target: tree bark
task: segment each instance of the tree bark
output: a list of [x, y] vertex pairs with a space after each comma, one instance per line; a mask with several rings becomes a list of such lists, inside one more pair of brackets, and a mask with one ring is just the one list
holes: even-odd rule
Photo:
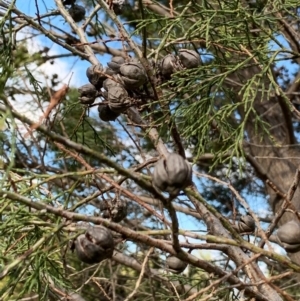
[[[286, 195], [293, 181], [294, 176], [300, 163], [300, 145], [296, 145], [292, 125], [292, 116], [290, 108], [285, 102], [280, 95], [274, 95], [270, 98], [267, 93], [258, 92], [255, 99], [254, 104], [255, 114], [259, 115], [262, 120], [268, 124], [269, 134], [261, 127], [257, 127], [254, 120], [255, 115], [251, 113], [246, 122], [246, 131], [248, 139], [245, 145], [245, 150], [255, 159], [256, 163], [250, 162], [255, 169], [258, 165], [260, 169], [259, 173], [266, 179], [272, 181], [282, 193]], [[259, 67], [249, 67], [230, 77], [228, 87], [235, 92], [236, 97], [236, 101], [243, 102], [239, 87], [245, 84], [241, 79], [251, 79], [260, 72]], [[269, 201], [274, 214], [280, 210], [283, 202], [283, 198], [266, 184], [267, 193], [270, 197]], [[285, 212], [279, 221], [279, 226], [293, 219], [298, 220], [296, 214], [289, 212]], [[297, 189], [291, 202], [296, 210], [298, 211], [300, 207], [300, 189]], [[298, 264], [300, 264], [300, 252], [288, 254], [291, 259]], [[266, 75], [264, 81], [266, 91], [271, 84]], [[239, 114], [245, 119], [245, 112], [240, 108]], [[232, 85], [233, 81], [242, 85]], [[257, 90], [261, 89], [260, 85]]]

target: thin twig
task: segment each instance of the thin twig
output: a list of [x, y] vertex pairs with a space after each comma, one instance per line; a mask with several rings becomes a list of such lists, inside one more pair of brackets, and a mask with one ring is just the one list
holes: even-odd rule
[[227, 280], [231, 273], [233, 275], [235, 274], [248, 264], [255, 260], [261, 256], [261, 254], [257, 254], [253, 256], [248, 260], [248, 261], [237, 267], [237, 268], [227, 275], [221, 278], [220, 278], [209, 285], [202, 289], [198, 292], [197, 293], [192, 295], [182, 301], [190, 301], [194, 300], [199, 296], [204, 293], [211, 290], [213, 288], [225, 281]]
[[237, 191], [231, 184], [218, 179], [218, 178], [213, 177], [206, 174], [202, 174], [195, 171], [194, 172], [195, 174], [201, 177], [204, 177], [214, 181], [228, 187], [235, 196], [242, 206], [247, 210], [254, 220], [256, 225], [257, 226], [259, 235], [261, 236], [264, 241], [266, 241], [270, 250], [273, 250], [273, 248], [269, 242], [268, 239], [268, 237], [262, 229], [258, 218], [254, 212], [252, 211], [250, 207], [247, 203], [241, 196]]
[[56, 106], [60, 104], [62, 100], [66, 95], [68, 91], [69, 87], [68, 85], [64, 84], [62, 88], [57, 91], [51, 96], [49, 105], [48, 106], [45, 112], [41, 118], [40, 116], [39, 122], [36, 123], [32, 125], [31, 124], [30, 131], [24, 135], [24, 138], [28, 138], [28, 137], [32, 132], [34, 130], [40, 126], [43, 122], [44, 120], [48, 118], [51, 113], [55, 108]]
[[137, 281], [134, 289], [124, 301], [128, 301], [136, 294], [139, 287], [143, 278], [145, 271], [146, 270], [148, 261], [150, 256], [153, 252], [154, 248], [152, 246], [147, 253], [143, 262], [141, 271], [139, 277]]

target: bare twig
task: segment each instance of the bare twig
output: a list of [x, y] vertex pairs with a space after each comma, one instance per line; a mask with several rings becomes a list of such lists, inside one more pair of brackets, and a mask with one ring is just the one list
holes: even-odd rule
[[41, 116], [39, 122], [35, 123], [36, 124], [31, 125], [30, 130], [27, 134], [24, 135], [24, 138], [28, 138], [28, 137], [31, 133], [34, 130], [42, 124], [44, 120], [48, 118], [50, 114], [57, 105], [59, 105], [62, 100], [66, 95], [68, 91], [69, 87], [68, 85], [64, 84], [62, 88], [57, 91], [51, 96], [49, 105], [46, 110], [42, 117]]
[[139, 287], [143, 278], [145, 271], [146, 270], [148, 261], [150, 256], [153, 252], [154, 248], [152, 246], [147, 253], [142, 264], [141, 271], [139, 277], [137, 281], [134, 289], [127, 297], [124, 301], [128, 301], [136, 294]]

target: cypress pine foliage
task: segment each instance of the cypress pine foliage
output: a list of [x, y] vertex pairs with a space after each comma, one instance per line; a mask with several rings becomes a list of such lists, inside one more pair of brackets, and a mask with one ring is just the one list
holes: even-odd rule
[[[1, 70], [0, 85], [0, 250], [0, 300], [165, 300], [297, 300], [300, 265], [300, 235], [296, 226], [287, 233], [281, 230], [279, 239], [275, 231], [292, 220], [299, 224], [299, 150], [298, 143], [299, 121], [299, 9], [295, 1], [193, 1], [104, 1], [56, 0], [52, 2], [31, 1], [27, 9], [21, 1], [0, 1]], [[88, 93], [73, 82], [86, 84], [90, 81], [95, 87]], [[175, 256], [178, 267], [167, 265], [168, 256]], [[169, 159], [168, 153], [175, 153], [187, 160]], [[82, 71], [93, 64], [98, 67], [90, 69], [89, 80]], [[62, 78], [64, 66], [69, 66], [68, 78]], [[254, 224], [255, 232], [242, 232]], [[115, 252], [111, 252], [111, 234]], [[154, 175], [160, 178], [157, 182], [152, 180]], [[192, 179], [188, 165], [193, 169]]]

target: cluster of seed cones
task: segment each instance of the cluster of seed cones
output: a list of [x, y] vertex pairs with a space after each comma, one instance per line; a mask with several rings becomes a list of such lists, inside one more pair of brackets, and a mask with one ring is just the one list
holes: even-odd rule
[[[87, 77], [90, 83], [82, 86], [78, 89], [80, 94], [79, 99], [82, 104], [87, 105], [92, 105], [97, 97], [101, 97], [103, 101], [98, 105], [99, 117], [104, 121], [113, 121], [121, 114], [125, 112], [129, 107], [137, 105], [141, 102], [141, 97], [143, 94], [143, 89], [149, 82], [147, 74], [142, 64], [136, 58], [130, 58], [126, 59], [120, 56], [114, 56], [106, 68], [99, 64], [90, 66], [86, 72]], [[180, 70], [196, 68], [200, 65], [200, 56], [196, 51], [185, 49], [180, 49], [177, 55], [170, 54], [166, 56], [154, 66], [154, 73], [157, 79], [157, 82], [162, 83], [167, 81], [171, 78], [172, 74]]]

